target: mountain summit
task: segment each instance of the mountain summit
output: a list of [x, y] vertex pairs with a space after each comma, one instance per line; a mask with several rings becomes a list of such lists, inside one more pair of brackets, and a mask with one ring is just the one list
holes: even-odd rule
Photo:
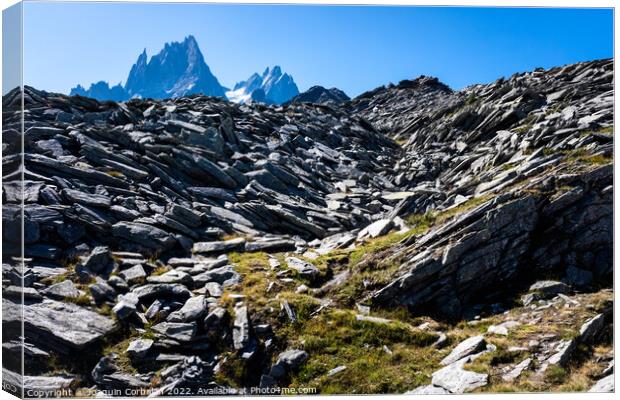
[[191, 94], [199, 93], [210, 96], [225, 97], [225, 91], [207, 65], [194, 37], [190, 35], [182, 42], [166, 43], [163, 49], [147, 63], [146, 50], [141, 54], [129, 73], [125, 89], [130, 97], [153, 98], [162, 98], [179, 97]]
[[179, 97], [198, 93], [209, 96], [225, 97], [225, 89], [220, 84], [207, 65], [194, 37], [190, 35], [185, 38], [183, 42], [166, 43], [161, 51], [147, 62], [147, 54], [145, 50], [140, 54], [136, 62], [132, 67], [124, 87], [116, 86], [110, 89], [107, 83], [102, 81], [91, 85], [88, 90], [79, 85], [71, 90], [71, 95], [77, 94], [103, 100], [113, 100], [120, 101], [135, 97], [160, 99], [164, 98]]
[[268, 103], [281, 104], [291, 99], [299, 93], [298, 88], [291, 75], [282, 72], [281, 67], [276, 65], [272, 68], [267, 67], [261, 76], [254, 72], [246, 81], [237, 82], [232, 91], [225, 93], [229, 100], [238, 103], [246, 103], [252, 101], [256, 101]]
[[255, 73], [246, 80], [236, 84], [233, 90], [228, 91], [220, 84], [207, 65], [194, 37], [190, 34], [181, 42], [166, 43], [161, 51], [149, 60], [145, 50], [140, 54], [130, 70], [125, 86], [118, 85], [111, 87], [104, 80], [93, 84], [87, 89], [79, 84], [70, 90], [70, 95], [80, 95], [101, 100], [125, 101], [131, 98], [149, 98], [158, 99], [182, 97], [193, 94], [227, 98], [235, 103], [260, 102], [272, 104], [281, 104], [288, 101], [300, 93], [291, 75], [283, 73], [280, 66], [265, 69], [262, 75]]

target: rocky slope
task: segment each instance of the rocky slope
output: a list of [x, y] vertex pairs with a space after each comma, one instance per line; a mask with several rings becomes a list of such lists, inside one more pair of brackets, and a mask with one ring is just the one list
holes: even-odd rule
[[[322, 393], [457, 393], [479, 391], [609, 390], [613, 383], [613, 350], [611, 346], [613, 174], [613, 62], [605, 60], [535, 71], [455, 92], [434, 79], [425, 77], [374, 90], [343, 104], [238, 105], [211, 97], [195, 96], [159, 101], [104, 102], [25, 89], [25, 165], [20, 165], [21, 94], [16, 90], [3, 97], [3, 350], [6, 377], [20, 373], [20, 328], [23, 317], [25, 333], [25, 386], [51, 391], [63, 389], [85, 396], [98, 394], [200, 394], [259, 388], [313, 388]], [[20, 201], [24, 202], [25, 259], [19, 257]], [[23, 291], [24, 317], [18, 311]]]

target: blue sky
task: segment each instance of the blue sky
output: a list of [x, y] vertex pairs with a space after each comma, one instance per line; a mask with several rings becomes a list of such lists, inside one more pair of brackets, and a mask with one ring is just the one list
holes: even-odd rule
[[338, 87], [353, 96], [381, 85], [424, 74], [434, 76], [456, 89], [475, 83], [484, 83], [521, 71], [613, 56], [613, 13], [611, 9], [478, 8], [421, 7], [248, 5], [109, 3], [45, 3], [31, 2], [24, 5], [24, 82], [41, 89], [66, 93], [78, 83], [85, 85], [100, 80], [124, 84], [131, 66], [145, 47], [150, 57], [161, 49], [165, 42], [179, 41], [191, 33], [195, 36], [210, 68], [221, 84], [229, 87], [268, 66], [277, 64], [292, 75], [302, 91], [315, 84]]

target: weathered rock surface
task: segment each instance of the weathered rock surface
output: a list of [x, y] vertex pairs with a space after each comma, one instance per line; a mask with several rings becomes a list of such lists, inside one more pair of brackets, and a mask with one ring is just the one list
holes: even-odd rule
[[80, 350], [112, 333], [117, 329], [117, 324], [111, 319], [74, 304], [48, 299], [39, 302], [20, 306], [7, 300], [3, 304], [3, 323], [8, 330], [18, 329], [22, 322], [22, 308], [23, 310], [23, 322], [28, 336], [33, 335], [29, 340], [40, 347], [55, 346], [56, 351], [66, 352], [72, 350]]
[[589, 390], [589, 392], [597, 393], [602, 392], [614, 392], [615, 388], [614, 379], [614, 374], [613, 374], [601, 379], [594, 384]]
[[467, 363], [470, 360], [466, 358], [455, 362], [437, 371], [432, 374], [432, 384], [448, 391], [451, 393], [464, 393], [472, 391], [477, 388], [484, 386], [488, 383], [488, 375], [474, 372], [463, 369], [463, 365]]
[[479, 335], [467, 339], [458, 344], [451, 352], [449, 355], [444, 358], [441, 362], [442, 365], [448, 365], [453, 363], [465, 357], [479, 352], [483, 350], [486, 346], [486, 342], [483, 336]]

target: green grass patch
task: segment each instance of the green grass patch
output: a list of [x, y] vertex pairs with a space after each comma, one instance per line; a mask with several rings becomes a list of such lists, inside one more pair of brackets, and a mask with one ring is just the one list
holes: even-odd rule
[[[429, 346], [438, 337], [433, 333], [414, 329], [410, 326], [398, 321], [383, 324], [356, 320], [356, 313], [350, 310], [335, 309], [327, 311], [301, 325], [287, 328], [285, 334], [294, 339], [290, 341], [291, 347], [299, 347], [305, 349], [310, 355], [309, 359], [292, 378], [291, 385], [315, 386], [322, 394], [337, 393], [399, 393], [430, 382], [430, 374], [438, 368], [442, 353]], [[347, 369], [331, 377], [326, 376], [328, 371], [340, 365], [346, 365]], [[392, 355], [385, 351], [383, 345], [392, 350]]]
[[549, 365], [545, 373], [545, 381], [552, 384], [558, 385], [564, 383], [569, 374], [567, 370], [561, 366], [555, 365]]

